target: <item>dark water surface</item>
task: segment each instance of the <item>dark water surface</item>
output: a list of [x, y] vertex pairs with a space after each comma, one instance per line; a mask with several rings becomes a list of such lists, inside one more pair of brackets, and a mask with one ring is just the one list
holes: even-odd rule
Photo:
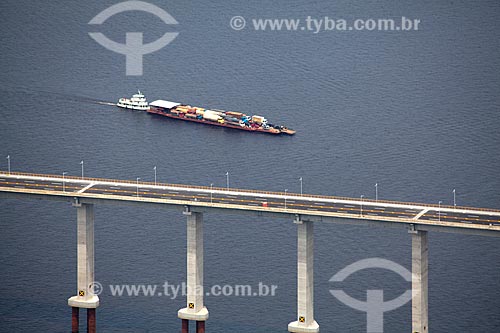
[[[299, 192], [299, 176], [303, 178], [305, 193], [374, 197], [374, 183], [379, 183], [379, 198], [452, 204], [452, 190], [456, 188], [459, 205], [500, 208], [499, 20], [500, 6], [497, 1], [273, 1], [230, 1], [209, 2], [151, 1], [169, 12], [180, 24], [168, 27], [151, 14], [137, 12], [121, 13], [101, 26], [88, 26], [87, 21], [116, 1], [2, 1], [0, 5], [1, 72], [0, 137], [1, 169], [7, 169], [5, 156], [11, 154], [13, 171], [79, 174], [83, 158], [87, 176], [152, 180], [154, 165], [158, 166], [159, 181], [224, 186], [228, 169], [233, 187]], [[0, 332], [69, 332], [71, 312], [66, 302], [76, 289], [76, 211], [69, 204], [31, 201], [0, 200]], [[278, 284], [276, 297], [209, 297], [205, 300], [210, 313], [206, 332], [286, 332], [286, 325], [296, 317], [296, 226], [285, 220], [262, 220], [245, 216], [207, 215], [205, 229], [205, 284]], [[500, 328], [500, 240], [486, 237], [430, 233], [429, 285], [430, 328], [432, 332], [498, 332]], [[100, 205], [96, 209], [96, 279], [104, 285], [181, 283], [185, 277], [185, 217], [176, 212]], [[316, 224], [315, 316], [323, 332], [366, 332], [366, 315], [342, 304], [329, 294], [331, 276], [347, 265], [364, 258], [382, 257], [411, 268], [410, 237], [405, 231], [330, 224]], [[261, 115], [283, 122], [298, 131], [294, 137], [273, 137], [190, 124], [86, 102], [81, 96], [109, 102], [133, 93], [139, 87], [151, 101], [159, 98]], [[112, 297], [108, 289], [102, 294], [97, 316], [99, 332], [177, 332], [181, 326], [176, 311], [185, 305], [185, 298], [145, 297]], [[250, 18], [299, 18], [312, 17], [379, 18], [405, 16], [422, 20], [419, 32], [258, 32], [248, 28], [237, 32], [228, 26], [234, 15]], [[125, 57], [101, 47], [87, 35], [96, 30], [121, 43], [127, 31], [144, 31], [147, 43], [170, 31], [180, 32], [176, 40], [162, 50], [145, 56], [143, 77], [125, 76]], [[396, 298], [411, 285], [396, 274], [381, 269], [358, 272], [342, 285], [348, 294], [364, 300], [367, 289], [384, 289], [386, 299]], [[385, 332], [409, 332], [411, 323], [411, 305], [406, 305], [385, 315]]]

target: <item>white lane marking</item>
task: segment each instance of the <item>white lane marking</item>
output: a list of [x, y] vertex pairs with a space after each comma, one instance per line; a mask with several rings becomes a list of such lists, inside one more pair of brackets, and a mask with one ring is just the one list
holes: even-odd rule
[[350, 205], [344, 204], [346, 205], [342, 205], [345, 207], [352, 208], [356, 208], [356, 206]]
[[406, 212], [413, 213], [416, 211], [412, 210], [403, 210]]
[[168, 193], [173, 194], [179, 194], [179, 192], [173, 191], [167, 191]]
[[295, 203], [295, 201], [293, 200], [288, 200], [287, 198], [287, 203]]
[[325, 203], [323, 203], [315, 202], [314, 205], [326, 206], [325, 205]]
[[308, 210], [314, 211], [318, 211], [318, 209], [310, 208], [305, 208]]
[[44, 187], [44, 190], [48, 190], [52, 191], [55, 189], [52, 188]]
[[235, 199], [239, 197], [236, 196], [228, 195], [226, 197]]
[[377, 216], [379, 215], [375, 213], [369, 213], [366, 215], [370, 215]]
[[150, 190], [146, 189], [144, 189], [138, 188], [142, 191], [150, 192]]
[[27, 180], [23, 181], [26, 183], [35, 183], [35, 181]]
[[88, 185], [82, 189], [77, 192], [78, 193], [82, 193], [84, 192], [96, 184], [97, 183], [92, 183]]
[[62, 185], [62, 183], [55, 182], [51, 182], [52, 185]]
[[202, 196], [209, 196], [209, 194], [199, 193], [198, 193], [195, 195]]
[[110, 186], [111, 189], [122, 189], [120, 187]]
[[475, 218], [479, 218], [479, 216], [475, 215], [467, 215], [468, 217]]
[[412, 218], [415, 220], [417, 220], [421, 217], [426, 213], [427, 213], [429, 209], [424, 209], [418, 213], [415, 217]]
[[27, 187], [17, 185], [13, 187], [18, 188], [23, 188], [23, 189]]
[[249, 203], [246, 205], [251, 206], [261, 206], [259, 204]]

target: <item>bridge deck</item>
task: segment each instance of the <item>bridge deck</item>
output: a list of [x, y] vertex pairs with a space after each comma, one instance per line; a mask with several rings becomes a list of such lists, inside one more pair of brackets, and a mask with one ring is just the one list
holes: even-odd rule
[[320, 218], [324, 217], [399, 223], [407, 225], [424, 225], [442, 228], [452, 228], [473, 229], [496, 232], [500, 232], [500, 210], [479, 208], [444, 206], [388, 201], [363, 200], [352, 198], [321, 196], [315, 195], [244, 190], [181, 185], [175, 184], [159, 184], [121, 180], [69, 177], [54, 175], [0, 172], [0, 193], [4, 197], [18, 197], [22, 195], [45, 197], [56, 197], [62, 200], [73, 200], [74, 198], [137, 202], [196, 207], [241, 210], [260, 213], [267, 212], [277, 214], [296, 215]]

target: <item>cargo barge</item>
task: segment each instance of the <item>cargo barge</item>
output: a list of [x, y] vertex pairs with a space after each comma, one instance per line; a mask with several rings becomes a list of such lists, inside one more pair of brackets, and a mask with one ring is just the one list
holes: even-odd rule
[[253, 132], [258, 132], [272, 134], [283, 134], [294, 135], [295, 131], [280, 125], [275, 125], [268, 123], [267, 119], [262, 116], [255, 115], [251, 116], [239, 112], [227, 111], [213, 109], [211, 110], [202, 108], [164, 100], [157, 100], [150, 103], [147, 112], [153, 114], [164, 116], [175, 119], [228, 128]]

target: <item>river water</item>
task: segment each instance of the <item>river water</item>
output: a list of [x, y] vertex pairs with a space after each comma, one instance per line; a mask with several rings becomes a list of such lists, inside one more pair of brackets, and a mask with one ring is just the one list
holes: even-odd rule
[[[455, 188], [459, 205], [500, 208], [500, 171], [499, 22], [500, 5], [495, 1], [468, 2], [464, 1], [289, 1], [151, 2], [169, 12], [180, 24], [168, 25], [147, 12], [124, 12], [95, 27], [87, 24], [94, 16], [116, 1], [3, 1], [0, 5], [1, 45], [0, 155], [10, 155], [13, 171], [79, 175], [81, 159], [85, 161], [86, 176], [153, 180], [155, 165], [161, 182], [224, 186], [228, 170], [232, 187], [298, 192], [302, 176], [305, 193], [374, 197], [376, 182], [381, 199], [451, 204]], [[185, 217], [176, 211], [97, 206], [95, 227], [96, 279], [105, 287], [97, 313], [98, 332], [177, 332], [181, 326], [176, 311], [185, 305], [185, 298], [112, 296], [108, 285], [181, 283], [185, 278]], [[67, 203], [0, 200], [0, 332], [68, 332], [71, 312], [66, 299], [76, 293], [76, 211]], [[286, 325], [296, 317], [296, 227], [291, 221], [216, 214], [205, 216], [205, 286], [267, 283], [278, 286], [275, 296], [262, 297], [212, 296], [205, 299], [210, 315], [206, 332], [286, 332]], [[429, 234], [429, 326], [433, 332], [498, 332], [500, 328], [500, 242], [496, 238], [440, 233]], [[365, 258], [382, 257], [411, 269], [410, 237], [404, 230], [317, 223], [315, 227], [315, 316], [323, 332], [366, 332], [366, 314], [347, 307], [331, 296], [329, 278], [347, 265]], [[92, 103], [96, 101], [113, 102], [140, 89], [150, 100], [163, 99], [260, 115], [298, 130], [296, 135], [276, 137], [192, 124]], [[406, 17], [421, 20], [419, 31], [254, 31], [252, 18], [304, 19], [308, 17], [357, 19]], [[179, 32], [175, 40], [163, 49], [144, 56], [143, 76], [125, 76], [125, 57], [104, 48], [89, 37], [88, 32], [102, 32], [109, 38], [123, 44], [126, 32], [144, 32], [144, 42], [152, 42], [167, 32]], [[364, 301], [367, 289], [384, 289], [385, 300], [394, 299], [411, 286], [398, 275], [387, 270], [373, 269], [355, 273], [339, 287], [354, 297]], [[411, 324], [411, 304], [384, 314], [384, 332], [408, 332]], [[237, 14], [248, 20], [244, 30], [234, 31], [228, 23]], [[4, 156], [1, 169], [8, 167]]]

